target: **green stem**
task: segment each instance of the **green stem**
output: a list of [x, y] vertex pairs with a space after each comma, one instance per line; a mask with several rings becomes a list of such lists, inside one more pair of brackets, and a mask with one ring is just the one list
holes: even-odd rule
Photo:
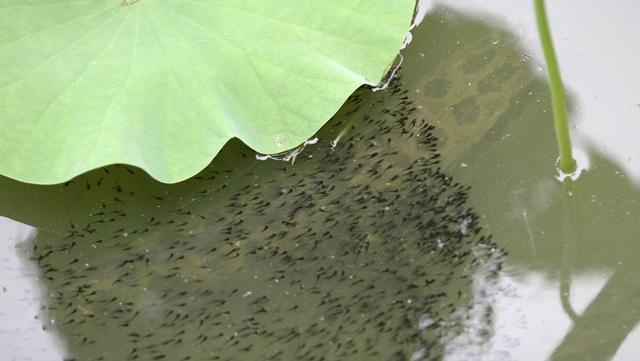
[[554, 114], [556, 138], [559, 150], [560, 158], [560, 170], [567, 174], [575, 172], [576, 168], [576, 163], [572, 155], [572, 150], [567, 113], [565, 93], [564, 87], [561, 79], [560, 72], [555, 53], [546, 14], [544, 0], [534, 0], [537, 24], [547, 66], [553, 111]]

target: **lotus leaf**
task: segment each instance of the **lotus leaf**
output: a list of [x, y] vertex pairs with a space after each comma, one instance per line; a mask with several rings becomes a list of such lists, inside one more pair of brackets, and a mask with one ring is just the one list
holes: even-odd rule
[[271, 154], [291, 149], [309, 138], [329, 119], [352, 92], [363, 84], [376, 85], [392, 62], [409, 28], [415, 0], [173, 0], [1, 0], [0, 12], [0, 173], [25, 182], [47, 184], [63, 182], [85, 171], [109, 164], [122, 163], [138, 166], [160, 181], [170, 183], [186, 179], [205, 167], [229, 139], [237, 137], [258, 152]]

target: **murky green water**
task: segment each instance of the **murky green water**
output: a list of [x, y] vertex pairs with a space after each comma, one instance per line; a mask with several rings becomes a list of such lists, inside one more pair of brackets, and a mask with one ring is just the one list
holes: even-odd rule
[[[634, 360], [640, 357], [640, 332], [634, 331], [640, 316], [640, 264], [636, 260], [640, 208], [636, 187], [624, 170], [593, 152], [588, 170], [574, 185], [564, 186], [554, 179], [555, 146], [546, 83], [522, 36], [484, 12], [434, 7], [414, 33], [397, 78], [386, 91], [360, 90], [318, 134], [318, 143], [306, 145], [293, 161], [257, 160], [254, 152], [234, 141], [198, 177], [176, 185], [160, 185], [136, 169], [118, 166], [97, 170], [64, 185], [48, 187], [26, 185], [0, 178], [2, 249], [0, 260], [0, 346], [8, 360], [469, 360]], [[574, 110], [583, 95], [570, 89]]]

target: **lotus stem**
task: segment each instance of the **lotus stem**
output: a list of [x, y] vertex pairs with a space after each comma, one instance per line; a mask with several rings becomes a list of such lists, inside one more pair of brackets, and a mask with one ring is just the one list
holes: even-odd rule
[[576, 170], [576, 163], [573, 157], [567, 113], [567, 106], [564, 87], [561, 78], [558, 64], [555, 53], [546, 13], [544, 0], [534, 0], [537, 25], [547, 66], [547, 70], [554, 117], [556, 138], [558, 146], [560, 158], [560, 162], [559, 166], [561, 171], [566, 174], [573, 174]]

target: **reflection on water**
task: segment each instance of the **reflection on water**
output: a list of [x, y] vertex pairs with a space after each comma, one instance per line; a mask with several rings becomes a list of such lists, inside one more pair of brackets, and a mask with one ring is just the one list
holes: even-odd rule
[[[640, 272], [638, 235], [640, 231], [640, 198], [631, 181], [615, 166], [598, 154], [591, 154], [591, 168], [574, 184], [564, 187], [553, 179], [553, 163], [557, 156], [552, 126], [552, 119], [545, 89], [515, 98], [521, 105], [521, 111], [500, 124], [486, 137], [461, 156], [450, 169], [455, 178], [473, 186], [470, 202], [480, 215], [482, 224], [508, 253], [500, 286], [506, 294], [525, 295], [521, 297], [508, 297], [496, 303], [496, 334], [492, 347], [495, 352], [501, 345], [500, 340], [511, 340], [507, 349], [527, 360], [551, 359], [556, 360], [636, 360], [640, 355], [640, 334], [632, 332], [640, 320], [640, 285], [636, 278]], [[582, 100], [582, 89], [570, 89], [574, 99]], [[514, 42], [522, 40], [514, 36]]]
[[[601, 157], [593, 155], [591, 170], [583, 175], [571, 190], [571, 194], [558, 183], [550, 182], [553, 170], [549, 166], [555, 158], [552, 129], [546, 129], [548, 116], [548, 104], [532, 103], [521, 118], [515, 118], [493, 140], [487, 140], [482, 152], [469, 152], [462, 160], [471, 166], [454, 171], [457, 178], [474, 184], [474, 192], [471, 202], [480, 213], [483, 225], [492, 233], [509, 254], [506, 267], [514, 276], [540, 272], [554, 281], [547, 284], [558, 294], [546, 303], [557, 303], [568, 297], [565, 307], [573, 305], [576, 315], [572, 317], [570, 307], [566, 307], [560, 314], [549, 314], [544, 318], [547, 322], [537, 332], [562, 326], [557, 323], [575, 322], [551, 355], [554, 360], [580, 360], [588, 353], [594, 360], [607, 360], [614, 356], [623, 342], [637, 345], [639, 340], [625, 339], [638, 322], [638, 299], [640, 287], [636, 280], [640, 270], [637, 260], [640, 255], [637, 239], [640, 216], [640, 196], [623, 174]], [[595, 272], [606, 277], [606, 283], [583, 312], [576, 306], [573, 280]], [[536, 149], [536, 157], [529, 156], [531, 149]], [[622, 360], [632, 359], [628, 355], [615, 358]]]
[[[493, 339], [484, 359], [546, 360], [562, 342], [566, 334], [571, 330], [572, 320], [567, 317], [560, 301], [557, 279], [551, 278], [539, 272], [530, 272], [520, 275], [502, 275], [499, 286], [504, 296], [497, 298], [493, 308], [496, 309], [496, 335]], [[580, 315], [596, 296], [610, 275], [597, 273], [576, 274], [572, 281], [571, 304]], [[506, 350], [519, 357], [507, 358], [500, 358], [495, 355], [503, 355]], [[585, 359], [584, 352], [581, 359]]]
[[[616, 164], [616, 168], [628, 175], [636, 184], [640, 184], [640, 151], [636, 137], [640, 132], [640, 69], [637, 65], [637, 45], [640, 34], [637, 18], [640, 6], [636, 0], [619, 0], [614, 3], [595, 1], [565, 0], [561, 1], [548, 1], [547, 5], [562, 74], [566, 86], [574, 97], [572, 120], [575, 125], [573, 130], [574, 140], [581, 146], [591, 148]], [[542, 49], [539, 44], [532, 2], [520, 2], [508, 0], [468, 0], [464, 1], [448, 0], [436, 0], [436, 2], [446, 4], [474, 14], [473, 17], [502, 21], [521, 43], [526, 44], [523, 53], [540, 61], [539, 74], [544, 77]]]
[[61, 360], [63, 356], [62, 345], [57, 334], [45, 331], [48, 324], [43, 325], [41, 318], [42, 314], [41, 310], [43, 293], [42, 284], [37, 282], [38, 270], [19, 250], [31, 242], [36, 233], [33, 228], [0, 216], [0, 350], [2, 350], [2, 359], [11, 360], [31, 360], [46, 361]]

